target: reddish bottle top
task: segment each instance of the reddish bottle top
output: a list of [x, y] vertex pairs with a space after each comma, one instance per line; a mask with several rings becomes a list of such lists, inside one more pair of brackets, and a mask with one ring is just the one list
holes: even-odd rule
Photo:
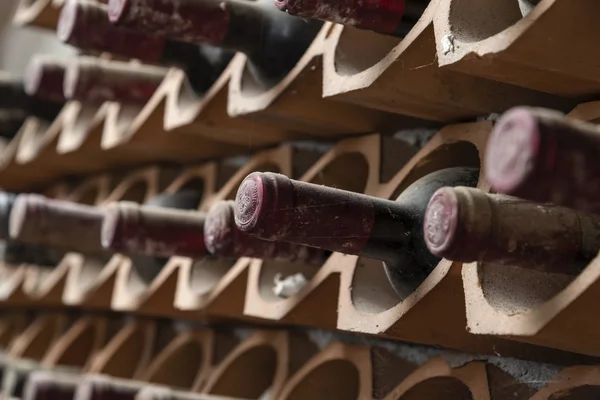
[[600, 247], [600, 216], [578, 212], [568, 208], [551, 205], [541, 205], [505, 195], [488, 194], [473, 188], [456, 187], [439, 189], [433, 196], [426, 211], [424, 225], [426, 243], [431, 252], [438, 256], [461, 262], [486, 262], [568, 274], [577, 274], [596, 256]]
[[329, 254], [329, 252], [287, 242], [263, 240], [241, 232], [235, 224], [234, 211], [235, 201], [222, 201], [215, 204], [208, 213], [204, 227], [204, 235], [206, 246], [211, 253], [218, 256], [233, 258], [248, 257], [305, 263], [310, 264], [321, 265]]
[[486, 177], [493, 187], [498, 192], [542, 203], [548, 202], [569, 207], [588, 212], [600, 212], [600, 203], [597, 199], [600, 195], [600, 163], [600, 132], [595, 125], [567, 119], [560, 113], [548, 110], [525, 107], [519, 107], [506, 112], [497, 123], [488, 143], [485, 164]]

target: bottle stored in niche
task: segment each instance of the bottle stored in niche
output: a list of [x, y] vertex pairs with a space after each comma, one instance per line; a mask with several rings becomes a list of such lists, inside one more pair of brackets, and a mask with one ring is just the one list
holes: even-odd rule
[[121, 202], [108, 206], [102, 229], [102, 243], [105, 248], [131, 254], [142, 254], [150, 256], [168, 257], [174, 255], [189, 257], [198, 259], [210, 254], [221, 257], [232, 258], [249, 257], [299, 262], [321, 265], [328, 254], [324, 251], [284, 242], [272, 242], [259, 239], [241, 232], [237, 228], [234, 221], [232, 201], [220, 201], [215, 204], [207, 214], [198, 211], [165, 209], [138, 205], [133, 203]]
[[62, 373], [58, 373], [50, 371], [34, 371], [29, 376], [25, 385], [22, 400], [41, 400], [45, 399], [60, 400], [72, 400], [78, 383], [81, 378], [79, 375]]
[[538, 108], [518, 107], [506, 112], [497, 123], [488, 142], [485, 161], [486, 176], [495, 191], [541, 203], [549, 202], [587, 212], [599, 212], [600, 177], [600, 131], [595, 125], [565, 118], [561, 113]]
[[178, 67], [184, 70], [193, 89], [200, 94], [206, 92], [225, 68], [233, 56], [232, 52], [209, 46], [200, 46], [167, 38], [165, 36], [132, 30], [111, 24], [108, 17], [108, 6], [95, 0], [67, 0], [62, 7], [57, 27], [57, 35], [62, 42], [70, 44], [86, 51], [99, 52], [107, 52], [149, 63]]
[[58, 114], [64, 105], [64, 103], [45, 99], [38, 96], [28, 94], [25, 81], [5, 75], [0, 75], [0, 109], [10, 112], [25, 112], [28, 116], [33, 116], [48, 122], [52, 121]]
[[321, 249], [366, 257], [383, 261], [391, 283], [400, 297], [405, 298], [415, 290], [439, 262], [439, 258], [429, 252], [424, 241], [422, 227], [426, 205], [435, 191], [444, 186], [476, 186], [480, 170], [467, 167], [457, 167], [440, 170], [427, 175], [412, 184], [394, 201], [290, 179], [283, 175], [271, 173], [251, 173], [241, 184], [236, 195], [235, 216], [236, 225], [244, 232], [268, 240], [287, 241]]
[[103, 252], [100, 240], [101, 225], [105, 212], [100, 208], [95, 207], [64, 200], [51, 199], [41, 195], [33, 194], [21, 194], [16, 197], [10, 216], [9, 229], [10, 237], [14, 240], [35, 245], [44, 246], [85, 253], [94, 253]]
[[[167, 213], [170, 209], [183, 210], [194, 210], [198, 208], [203, 194], [202, 190], [193, 189], [183, 189], [173, 193], [161, 193], [143, 204], [147, 207], [156, 210], [164, 209]], [[137, 274], [144, 282], [149, 283], [156, 278], [167, 262], [169, 257], [174, 254], [162, 248], [154, 253], [148, 251], [136, 252], [140, 255], [133, 254], [131, 258], [133, 262], [133, 267]], [[148, 232], [136, 238], [138, 244], [146, 246], [146, 250], [158, 246], [148, 241], [149, 237], [157, 232], [152, 232]], [[177, 234], [170, 230], [171, 226], [162, 226], [163, 231], [161, 235]], [[101, 244], [103, 239], [105, 225], [104, 220], [101, 229]]]
[[272, 4], [272, 0], [262, 0], [250, 1], [244, 0], [214, 1], [172, 0], [109, 0], [108, 9], [110, 20], [117, 25], [144, 32], [159, 34], [169, 38], [196, 44], [215, 46], [244, 53], [249, 58], [249, 70], [255, 76], [256, 80], [265, 86], [271, 85], [283, 78], [296, 64], [311, 43], [321, 27], [321, 21], [307, 21], [278, 11]]
[[303, 18], [316, 19], [373, 31], [384, 34], [400, 37], [404, 37], [409, 32], [419, 19], [428, 5], [430, 0], [372, 0], [368, 1], [358, 0], [341, 1], [335, 0], [315, 0], [311, 1], [297, 0], [275, 0], [275, 5], [282, 11]]
[[100, 60], [93, 57], [80, 57], [70, 61], [66, 68], [63, 91], [66, 98], [72, 100], [78, 100], [84, 103], [99, 105], [108, 101], [116, 101], [122, 104], [142, 106], [147, 103], [165, 78], [167, 70], [165, 68], [147, 65], [135, 65], [125, 62]]
[[425, 240], [430, 251], [437, 256], [460, 262], [484, 262], [496, 264], [516, 266], [548, 272], [576, 275], [597, 255], [600, 248], [600, 216], [550, 204], [542, 205], [506, 195], [489, 194], [477, 189], [464, 187], [446, 188], [439, 189], [432, 197], [427, 208], [424, 222]]
[[98, 106], [105, 102], [114, 101], [124, 104], [141, 106], [148, 101], [163, 81], [167, 71], [165, 68], [147, 65], [136, 65], [125, 62], [103, 60], [93, 57], [82, 56], [68, 60], [62, 59], [37, 58], [32, 60], [27, 69], [25, 78], [27, 90], [39, 98], [44, 98], [50, 100], [77, 100], [86, 104]]
[[81, 378], [79, 384], [76, 389], [74, 399], [81, 400], [134, 400], [137, 394], [143, 387], [149, 385], [144, 382], [139, 382], [122, 379], [118, 379], [100, 375], [92, 375]]

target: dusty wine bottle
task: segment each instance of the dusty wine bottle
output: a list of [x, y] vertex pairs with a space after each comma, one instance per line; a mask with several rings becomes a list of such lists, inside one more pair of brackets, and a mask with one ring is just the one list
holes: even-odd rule
[[186, 71], [190, 83], [195, 91], [200, 94], [206, 92], [225, 68], [232, 57], [234, 53], [208, 46], [199, 46], [175, 40], [169, 39], [164, 36], [127, 29], [111, 24], [108, 18], [108, 9], [107, 5], [94, 0], [68, 0], [62, 7], [57, 27], [57, 36], [62, 41], [87, 51], [106, 52], [140, 60], [144, 62], [178, 67]]
[[63, 90], [66, 98], [72, 100], [78, 100], [84, 103], [99, 105], [108, 101], [117, 101], [122, 104], [128, 104], [141, 106], [147, 103], [164, 79], [167, 71], [165, 68], [147, 65], [133, 65], [127, 62], [100, 60], [93, 57], [79, 57], [68, 63], [65, 73]]
[[24, 111], [18, 110], [10, 111], [12, 110], [0, 110], [0, 137], [7, 139], [12, 139], [19, 131], [23, 125], [25, 121], [27, 115]]
[[56, 256], [42, 247], [16, 241], [10, 238], [10, 218], [17, 195], [10, 193], [0, 191], [0, 260], [9, 265], [32, 264], [43, 266], [49, 265], [54, 266], [58, 260]]
[[[145, 251], [129, 252], [128, 249], [131, 245], [134, 249], [134, 243], [129, 243], [124, 246], [115, 246], [121, 251], [132, 254], [133, 267], [137, 274], [144, 282], [148, 283], [156, 278], [172, 254], [168, 249], [162, 248], [155, 252], [149, 252], [150, 249], [161, 246], [160, 242], [152, 243], [151, 239], [152, 235], [157, 235], [158, 238], [168, 235], [175, 235], [176, 232], [169, 229], [175, 226], [170, 226], [163, 226], [161, 232], [152, 230], [144, 232], [141, 236], [136, 237], [131, 234], [128, 226], [116, 226], [114, 231], [116, 235], [123, 234], [126, 236], [131, 236], [133, 240], [137, 240], [137, 245], [144, 246]], [[202, 191], [195, 189], [183, 189], [174, 193], [163, 193], [153, 198], [145, 203], [143, 209], [149, 208], [155, 211], [163, 211], [168, 212], [168, 209], [189, 210], [193, 210], [197, 209], [202, 198]], [[139, 206], [134, 203], [127, 203], [123, 208], [128, 216], [137, 215], [144, 218], [145, 214], [136, 214]], [[161, 229], [155, 223], [159, 221], [153, 219], [143, 219], [145, 227], [149, 229]], [[107, 235], [105, 227], [107, 225], [104, 220], [101, 229], [101, 244]], [[109, 208], [121, 207], [113, 205]], [[139, 255], [141, 254], [152, 254], [150, 255]], [[108, 225], [112, 224], [109, 220]], [[119, 218], [115, 221], [118, 222]]]
[[144, 206], [130, 202], [118, 202], [108, 205], [102, 227], [101, 241], [104, 248], [132, 255], [138, 254], [159, 257], [169, 257], [176, 255], [197, 258], [203, 257], [208, 253], [204, 242], [203, 233], [205, 214], [200, 212], [172, 209], [162, 207]]
[[103, 209], [63, 200], [50, 199], [40, 195], [32, 194], [19, 194], [15, 200], [10, 214], [9, 225], [9, 233], [11, 238], [18, 241], [36, 245], [50, 246], [67, 250], [88, 253], [95, 253], [103, 251], [100, 240], [101, 225], [104, 214]]
[[401, 37], [405, 36], [419, 19], [428, 5], [430, 0], [374, 0], [370, 1], [354, 0], [345, 1], [331, 0], [315, 0], [311, 1], [297, 0], [275, 0], [276, 6], [282, 11], [298, 17], [322, 20], [355, 27], [361, 29], [370, 30], [385, 34]]
[[427, 208], [424, 223], [425, 238], [429, 250], [437, 256], [460, 262], [485, 262], [574, 275], [578, 274], [600, 251], [600, 216], [576, 211], [568, 208], [552, 205], [542, 205], [506, 195], [489, 194], [477, 189], [461, 187], [439, 189], [432, 197]]
[[23, 83], [24, 89], [28, 95], [53, 101], [63, 104], [66, 100], [63, 89], [66, 69], [69, 62], [65, 58], [61, 58], [43, 55], [35, 55], [30, 60], [25, 71]]
[[25, 90], [23, 81], [4, 75], [0, 75], [0, 109], [10, 111], [23, 111], [27, 114], [41, 119], [47, 121], [52, 121], [63, 107], [64, 103], [49, 100], [36, 96], [28, 95]]
[[207, 215], [204, 227], [204, 238], [207, 248], [213, 255], [231, 258], [247, 257], [296, 262], [317, 265], [321, 265], [330, 253], [322, 250], [287, 242], [263, 240], [241, 232], [235, 224], [234, 211], [235, 201], [222, 201], [215, 204]]
[[594, 125], [578, 121], [565, 119], [561, 113], [548, 110], [524, 107], [519, 107], [506, 112], [497, 123], [487, 145], [485, 164], [486, 177], [495, 191], [541, 203], [549, 202], [587, 212], [599, 212], [600, 177], [600, 131]]
[[84, 376], [75, 392], [74, 400], [135, 400], [137, 393], [148, 383], [142, 382], [129, 381], [122, 379], [118, 379], [100, 375]]
[[426, 204], [435, 191], [444, 186], [476, 186], [479, 170], [475, 168], [457, 167], [445, 169], [429, 174], [410, 185], [395, 201], [388, 200], [314, 184], [292, 180], [281, 174], [267, 173], [253, 173], [244, 179], [236, 194], [235, 217], [236, 225], [244, 232], [268, 240], [280, 240], [347, 254], [358, 255], [383, 261], [391, 283], [400, 297], [405, 298], [415, 290], [440, 261], [429, 252], [424, 241], [422, 227]]
[[78, 383], [81, 377], [77, 375], [60, 374], [49, 371], [34, 371], [29, 376], [23, 392], [22, 400], [72, 400]]
[[245, 53], [248, 57], [250, 70], [259, 82], [269, 86], [279, 80], [288, 73], [299, 60], [318, 32], [321, 26], [321, 21], [308, 21], [280, 12], [272, 6], [271, 0], [246, 1], [242, 0], [216, 1], [170, 0], [110, 0], [108, 4], [109, 18], [114, 24], [144, 32], [160, 34], [173, 39], [198, 44], [207, 44]]

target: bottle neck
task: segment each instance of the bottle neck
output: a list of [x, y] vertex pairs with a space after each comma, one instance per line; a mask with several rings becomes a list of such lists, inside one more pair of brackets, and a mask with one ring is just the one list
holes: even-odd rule
[[200, 46], [175, 40], [167, 39], [159, 63], [170, 66], [176, 66], [186, 71], [190, 83], [195, 92], [199, 94], [205, 93], [219, 77], [233, 56], [232, 52], [227, 51], [209, 46]]

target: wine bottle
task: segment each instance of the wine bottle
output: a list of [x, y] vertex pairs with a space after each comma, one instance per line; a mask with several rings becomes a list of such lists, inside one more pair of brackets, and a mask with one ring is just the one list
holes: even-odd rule
[[65, 58], [61, 58], [42, 55], [34, 55], [30, 60], [25, 71], [23, 83], [24, 89], [27, 94], [36, 98], [42, 98], [62, 104], [66, 101], [63, 88], [64, 84], [65, 74], [68, 62]]
[[233, 214], [233, 202], [222, 201], [215, 204], [207, 214], [188, 210], [178, 210], [144, 206], [129, 202], [114, 203], [107, 208], [102, 229], [102, 244], [105, 249], [131, 254], [141, 254], [158, 257], [169, 257], [175, 255], [199, 259], [206, 256], [210, 253], [216, 256], [228, 258], [250, 257], [322, 264], [327, 256], [325, 252], [318, 250], [283, 242], [269, 242], [241, 233], [235, 225]]
[[70, 61], [66, 69], [63, 90], [66, 98], [72, 100], [78, 100], [84, 103], [99, 105], [108, 101], [116, 101], [122, 104], [129, 104], [143, 106], [149, 100], [165, 78], [167, 70], [161, 67], [146, 65], [135, 65], [125, 62], [100, 60], [93, 57], [80, 57]]
[[42, 247], [16, 241], [10, 239], [10, 216], [17, 196], [14, 194], [0, 191], [0, 260], [7, 265], [34, 264], [39, 266], [56, 265], [57, 258], [53, 253], [49, 252]]
[[2, 75], [0, 78], [0, 109], [12, 112], [24, 111], [27, 115], [33, 116], [46, 121], [52, 121], [60, 111], [64, 104], [60, 102], [51, 101], [40, 97], [28, 95], [25, 90], [23, 81], [10, 77]]
[[93, 375], [84, 377], [78, 386], [75, 392], [74, 400], [135, 400], [137, 394], [143, 387], [149, 385], [144, 382], [129, 381], [122, 379], [117, 379], [99, 375]]
[[430, 251], [437, 256], [460, 262], [485, 262], [503, 265], [509, 265], [549, 272], [576, 275], [597, 255], [600, 248], [600, 216], [576, 211], [568, 208], [548, 204], [542, 205], [506, 195], [488, 194], [477, 189], [461, 187], [439, 189], [432, 197], [427, 208], [424, 221], [425, 240]]
[[600, 163], [600, 130], [594, 125], [574, 120], [565, 119], [562, 114], [549, 110], [524, 107], [520, 107], [507, 111], [498, 121], [488, 142], [485, 160], [486, 177], [496, 192], [543, 203], [549, 202], [587, 212], [600, 212], [600, 204], [597, 200], [600, 195]]
[[68, 0], [62, 7], [57, 27], [57, 35], [60, 40], [86, 51], [101, 52], [106, 52], [150, 63], [179, 67], [186, 71], [190, 83], [194, 90], [200, 94], [206, 92], [223, 71], [233, 56], [233, 53], [209, 46], [199, 46], [167, 38], [163, 36], [126, 29], [111, 24], [108, 19], [108, 5], [92, 0]]
[[81, 378], [77, 375], [60, 374], [49, 371], [33, 371], [29, 376], [23, 392], [22, 400], [72, 400], [78, 383]]
[[43, 58], [37, 58], [32, 60], [28, 67], [26, 77], [26, 89], [37, 98], [45, 98], [51, 100], [77, 100], [87, 104], [98, 106], [107, 101], [117, 101], [122, 104], [143, 105], [149, 100], [163, 80], [167, 70], [160, 67], [145, 65], [135, 65], [125, 62], [101, 60], [94, 57], [80, 57], [69, 60], [62, 60]]
[[249, 60], [249, 70], [261, 84], [272, 85], [286, 75], [295, 65], [313, 40], [322, 25], [321, 21], [307, 21], [280, 12], [271, 4], [271, 0], [247, 1], [243, 0], [215, 1], [165, 0], [109, 0], [108, 9], [110, 21], [118, 25], [143, 32], [160, 34], [173, 39], [198, 44], [207, 44], [245, 53]]
[[292, 15], [304, 18], [317, 19], [354, 27], [360, 29], [370, 30], [380, 33], [399, 37], [403, 37], [409, 32], [419, 19], [428, 5], [430, 0], [374, 0], [370, 1], [354, 0], [345, 1], [327, 0], [306, 1], [302, 0], [275, 0], [275, 4], [280, 10]]
[[101, 226], [104, 214], [103, 209], [63, 200], [50, 199], [40, 195], [32, 194], [19, 194], [15, 200], [10, 214], [9, 225], [9, 232], [11, 239], [35, 245], [39, 245], [86, 253], [98, 253], [104, 251], [101, 246], [100, 238]]
[[204, 227], [204, 239], [208, 250], [214, 255], [222, 257], [234, 258], [247, 257], [312, 264], [320, 266], [331, 253], [318, 249], [287, 242], [263, 240], [242, 232], [236, 227], [234, 215], [235, 201], [222, 201], [216, 203], [207, 215]]
[[0, 137], [6, 139], [12, 139], [18, 133], [26, 119], [27, 115], [24, 111], [18, 110], [11, 111], [11, 110], [0, 110]]
[[426, 204], [437, 189], [446, 186], [476, 186], [479, 169], [463, 167], [445, 169], [429, 174], [412, 184], [394, 201], [379, 198], [324, 186], [289, 179], [285, 175], [270, 173], [253, 173], [246, 177], [240, 186], [236, 195], [235, 216], [236, 225], [244, 232], [268, 240], [287, 241], [326, 250], [362, 256], [383, 261], [391, 283], [400, 297], [405, 298], [415, 290], [439, 262], [439, 258], [429, 252], [424, 241], [422, 227]]
[[131, 202], [118, 202], [108, 205], [102, 227], [101, 242], [104, 248], [131, 255], [138, 254], [157, 257], [169, 257], [176, 255], [198, 258], [204, 257], [207, 253], [202, 232], [206, 215], [199, 212], [172, 209], [160, 207], [144, 206]]
[[[167, 209], [190, 210], [196, 210], [198, 207], [202, 198], [202, 191], [194, 189], [183, 189], [174, 193], [162, 193], [146, 202], [144, 205], [150, 208], [159, 209]], [[144, 282], [149, 283], [153, 281], [160, 272], [172, 254], [165, 251], [159, 252], [154, 255], [135, 255], [132, 257], [133, 267], [137, 274]], [[163, 235], [175, 234], [167, 226], [163, 226]], [[104, 223], [101, 228], [101, 243], [104, 227]], [[152, 246], [151, 242], [146, 244]]]

